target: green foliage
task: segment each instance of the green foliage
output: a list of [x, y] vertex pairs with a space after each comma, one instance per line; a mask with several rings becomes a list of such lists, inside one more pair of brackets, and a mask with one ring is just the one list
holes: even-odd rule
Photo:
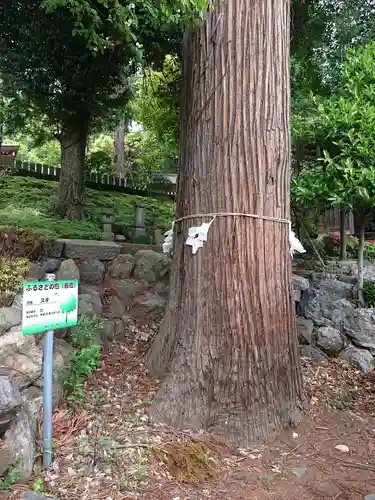
[[44, 481], [42, 477], [36, 477], [33, 483], [33, 491], [37, 493], [40, 493], [44, 491], [45, 487]]
[[374, 308], [375, 306], [375, 281], [373, 280], [364, 280], [363, 287], [364, 296], [367, 307]]
[[152, 239], [150, 235], [141, 235], [136, 237], [135, 238], [135, 243], [138, 244], [145, 244], [147, 245], [152, 243]]
[[375, 244], [371, 242], [372, 243], [366, 243], [365, 247], [364, 252], [365, 257], [372, 263], [375, 262]]
[[347, 239], [347, 248], [346, 246], [348, 257], [355, 260], [358, 255], [359, 247], [359, 242], [358, 238], [348, 234]]
[[143, 155], [146, 164], [155, 165], [155, 171], [170, 171], [174, 172], [177, 170], [179, 125], [180, 86], [181, 76], [181, 67], [179, 58], [169, 55], [164, 60], [162, 71], [158, 72], [151, 69], [146, 70], [143, 76], [138, 81], [136, 85], [137, 90], [136, 97], [132, 104], [135, 120], [142, 125], [145, 135], [144, 139], [145, 147]]
[[102, 175], [111, 174], [113, 171], [113, 155], [108, 154], [106, 151], [101, 150], [97, 150], [90, 153], [87, 160], [87, 172]]
[[[180, 63], [177, 57], [171, 56], [166, 56], [161, 72], [150, 68], [146, 69], [142, 75], [136, 79], [135, 88], [135, 98], [130, 103], [131, 118], [143, 128], [138, 131], [131, 131], [126, 134], [124, 147], [125, 159], [124, 167], [128, 185], [133, 187], [144, 188], [152, 182], [152, 175], [156, 172], [170, 171], [175, 172], [177, 169], [179, 121], [180, 80], [181, 76]], [[88, 171], [96, 173], [105, 174], [113, 172], [114, 154], [112, 136], [101, 134], [90, 140], [88, 160]]]
[[67, 400], [70, 407], [74, 408], [80, 406], [84, 403], [86, 396], [85, 388], [87, 377], [98, 369], [100, 365], [100, 345], [94, 344], [80, 350], [75, 356], [73, 360], [70, 372], [64, 384], [64, 388], [67, 394]]
[[20, 145], [20, 148], [17, 155], [17, 160], [26, 161], [33, 163], [38, 163], [56, 167], [60, 166], [60, 157], [61, 157], [59, 141], [49, 139], [48, 137], [39, 138], [36, 131], [33, 135], [28, 135], [24, 133], [20, 134], [8, 135], [4, 136], [4, 144]]
[[78, 348], [70, 368], [70, 371], [64, 382], [64, 390], [66, 391], [68, 404], [73, 408], [80, 406], [84, 403], [86, 395], [85, 388], [87, 377], [98, 369], [100, 365], [101, 352], [101, 348], [98, 341], [99, 330], [101, 326], [101, 320], [81, 317], [76, 327], [71, 330], [71, 338], [74, 346]]
[[292, 69], [293, 95], [307, 94], [310, 90], [321, 95], [329, 93], [335, 88], [339, 88], [342, 64], [346, 54], [349, 49], [368, 42], [373, 39], [374, 31], [374, 10], [367, 0], [348, 0], [340, 2], [333, 0], [311, 0], [307, 1], [293, 0], [292, 5], [292, 48], [293, 60]]
[[103, 133], [91, 135], [88, 143], [87, 164], [87, 171], [101, 175], [112, 174], [114, 167], [114, 138]]
[[322, 135], [328, 135], [331, 145], [330, 151], [325, 150], [321, 159], [321, 164], [311, 168], [306, 168], [293, 183], [292, 190], [294, 201], [301, 206], [320, 204], [324, 206], [338, 205], [347, 210], [361, 209], [364, 214], [368, 213], [375, 204], [375, 143], [373, 139], [375, 128], [375, 44], [371, 43], [356, 50], [351, 50], [343, 68], [340, 92], [336, 97], [322, 101], [316, 108], [316, 117], [314, 125]]
[[5, 492], [9, 491], [12, 485], [15, 484], [20, 480], [21, 476], [21, 470], [17, 464], [13, 465], [11, 465], [5, 474], [4, 477], [0, 478], [0, 492]]
[[[35, 108], [60, 141], [63, 153], [61, 157], [63, 173], [60, 178], [59, 201], [55, 208], [60, 215], [64, 215], [71, 220], [83, 219], [84, 182], [78, 179], [83, 179], [85, 167], [84, 154], [89, 133], [117, 108], [126, 109], [132, 92], [131, 81], [141, 67], [152, 62], [159, 63], [165, 56], [167, 50], [177, 54], [185, 26], [202, 17], [207, 0], [161, 0], [156, 3], [152, 0], [114, 1], [92, 0], [88, 1], [72, 0], [30, 0], [21, 1], [4, 0], [0, 12], [0, 67], [2, 91], [8, 102], [21, 103], [21, 118], [32, 116], [31, 108]], [[71, 175], [64, 175], [67, 169], [71, 171]], [[73, 197], [73, 183], [77, 192]], [[1, 110], [3, 116], [11, 115]]]
[[0, 259], [0, 307], [9, 305], [16, 294], [20, 293], [24, 281], [28, 271], [28, 259], [24, 258], [20, 258], [12, 260]]
[[72, 345], [77, 348], [83, 348], [89, 346], [96, 337], [102, 325], [102, 321], [99, 319], [95, 319], [85, 316], [80, 316], [77, 326], [69, 329], [69, 334]]
[[[207, 0], [162, 0], [155, 5], [152, 0], [141, 1], [137, 0], [131, 3], [119, 1], [111, 2], [100, 0], [85, 2], [78, 0], [44, 0], [41, 5], [48, 12], [52, 13], [59, 10], [68, 10], [74, 22], [74, 34], [86, 40], [87, 46], [97, 52], [103, 52], [106, 48], [111, 48], [113, 41], [108, 36], [106, 22], [109, 17], [112, 29], [120, 35], [126, 41], [145, 48], [145, 57], [149, 58], [157, 48], [153, 45], [162, 45], [168, 41], [165, 37], [171, 37], [174, 29], [193, 22], [202, 17], [202, 13], [208, 4]], [[156, 40], [152, 39], [153, 31], [158, 28], [160, 32]], [[171, 44], [174, 40], [169, 40]]]
[[83, 2], [76, 0], [27, 0], [21, 3], [8, 0], [3, 3], [0, 15], [0, 30], [2, 34], [2, 42], [0, 46], [0, 69], [3, 76], [3, 90], [8, 97], [15, 100], [23, 96], [49, 120], [51, 125], [79, 123], [88, 123], [107, 112], [109, 108], [123, 105], [129, 98], [129, 77], [137, 72], [142, 61], [151, 61], [163, 57], [167, 46], [172, 50], [178, 46], [185, 26], [201, 16], [207, 1], [197, 0], [163, 0], [156, 5], [152, 0], [136, 0], [131, 3], [124, 1], [109, 2], [98, 0]]
[[87, 190], [87, 195], [85, 207], [86, 220], [80, 221], [69, 221], [53, 215], [52, 208], [56, 202], [56, 183], [29, 178], [15, 177], [8, 177], [1, 180], [0, 185], [0, 224], [12, 228], [24, 228], [42, 235], [50, 237], [57, 237], [100, 240], [102, 236], [102, 220], [104, 212], [110, 210], [114, 215], [118, 226], [124, 229], [134, 226], [136, 205], [145, 205], [146, 225], [164, 228], [168, 228], [174, 216], [174, 205], [170, 202], [158, 199], [134, 196], [113, 192]]
[[164, 168], [164, 159], [160, 154], [160, 143], [152, 133], [146, 132], [130, 132], [125, 137], [125, 168], [127, 173], [127, 177], [129, 185], [142, 189], [149, 185], [152, 179], [152, 175]]

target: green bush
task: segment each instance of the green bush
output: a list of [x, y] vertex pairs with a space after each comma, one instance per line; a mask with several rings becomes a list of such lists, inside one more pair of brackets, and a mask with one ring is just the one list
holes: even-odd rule
[[358, 238], [352, 235], [349, 235], [347, 241], [347, 253], [349, 258], [356, 260], [358, 257], [359, 246], [359, 242]]
[[69, 335], [72, 345], [77, 348], [84, 348], [89, 346], [98, 341], [99, 337], [98, 333], [103, 323], [101, 319], [88, 317], [89, 316], [81, 316], [76, 327], [74, 327], [69, 330]]
[[144, 235], [136, 236], [134, 240], [135, 243], [138, 244], [143, 244], [148, 245], [152, 244], [152, 236], [147, 234]]
[[363, 290], [366, 303], [367, 306], [371, 308], [375, 307], [375, 281], [373, 280], [364, 280]]
[[14, 260], [0, 259], [0, 307], [9, 305], [12, 301], [15, 295], [20, 292], [24, 281], [28, 271], [28, 259], [24, 258], [19, 258]]
[[99, 343], [99, 330], [102, 324], [100, 319], [94, 319], [82, 316], [79, 320], [78, 325], [70, 330], [70, 337], [73, 345], [78, 349], [72, 362], [69, 373], [64, 382], [64, 389], [66, 393], [68, 405], [72, 408], [80, 407], [84, 402], [86, 395], [85, 388], [88, 376], [97, 370], [100, 366], [101, 352], [101, 347]]
[[0, 477], [0, 492], [5, 492], [9, 491], [12, 485], [17, 483], [20, 480], [21, 476], [21, 469], [16, 465], [11, 465], [8, 469], [5, 474], [1, 479]]
[[366, 244], [364, 251], [364, 255], [368, 260], [370, 262], [374, 262], [375, 260], [375, 244], [371, 242], [370, 242]]
[[88, 173], [92, 173], [96, 174], [101, 175], [111, 174], [113, 172], [114, 162], [113, 155], [111, 155], [107, 152], [102, 150], [98, 150], [90, 153], [87, 159], [87, 169]]

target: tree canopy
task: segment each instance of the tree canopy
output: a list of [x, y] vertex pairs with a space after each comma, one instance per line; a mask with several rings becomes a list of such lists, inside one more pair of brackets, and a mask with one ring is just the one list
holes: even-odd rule
[[62, 146], [62, 171], [59, 196], [61, 213], [71, 218], [81, 218], [83, 214], [84, 162], [88, 131], [97, 119], [107, 114], [109, 109], [123, 105], [130, 99], [130, 77], [136, 73], [144, 61], [163, 62], [166, 46], [169, 52], [177, 49], [185, 24], [200, 16], [203, 6], [202, 0], [165, 0], [156, 4], [153, 0], [128, 2], [46, 0], [42, 2], [36, 0], [16, 1], [8, 0], [3, 2], [0, 14], [0, 70], [5, 95], [34, 107], [45, 117], [57, 133]]

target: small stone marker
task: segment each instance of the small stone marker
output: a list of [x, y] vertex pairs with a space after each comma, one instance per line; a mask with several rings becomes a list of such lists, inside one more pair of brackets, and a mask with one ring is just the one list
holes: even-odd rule
[[124, 235], [120, 234], [116, 234], [115, 237], [115, 241], [121, 244], [121, 243], [125, 243], [126, 241], [126, 237]]
[[136, 238], [140, 236], [142, 236], [146, 234], [145, 223], [145, 209], [142, 205], [138, 205], [136, 208], [135, 221], [135, 236]]
[[103, 217], [103, 240], [106, 241], [114, 241], [114, 234], [112, 230], [112, 226], [114, 219], [113, 215], [108, 214], [104, 214]]

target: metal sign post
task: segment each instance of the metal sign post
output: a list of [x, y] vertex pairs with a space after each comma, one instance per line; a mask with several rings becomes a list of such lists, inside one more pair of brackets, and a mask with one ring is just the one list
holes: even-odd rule
[[[43, 466], [45, 469], [49, 469], [52, 463], [52, 430], [53, 406], [52, 402], [53, 390], [53, 351], [54, 331], [50, 330], [45, 333], [44, 342], [44, 350], [43, 373], [44, 384], [43, 391], [43, 441], [44, 445], [43, 450]], [[55, 281], [55, 274], [51, 273], [46, 275], [46, 281]]]
[[22, 330], [23, 335], [28, 335], [44, 333], [44, 349], [43, 372], [44, 385], [43, 390], [43, 441], [44, 445], [43, 460], [43, 465], [46, 470], [51, 467], [53, 457], [52, 436], [53, 401], [53, 354], [54, 330], [76, 326], [78, 319], [78, 280], [65, 280], [55, 281], [55, 273], [46, 273], [46, 281], [40, 282], [24, 282]]

